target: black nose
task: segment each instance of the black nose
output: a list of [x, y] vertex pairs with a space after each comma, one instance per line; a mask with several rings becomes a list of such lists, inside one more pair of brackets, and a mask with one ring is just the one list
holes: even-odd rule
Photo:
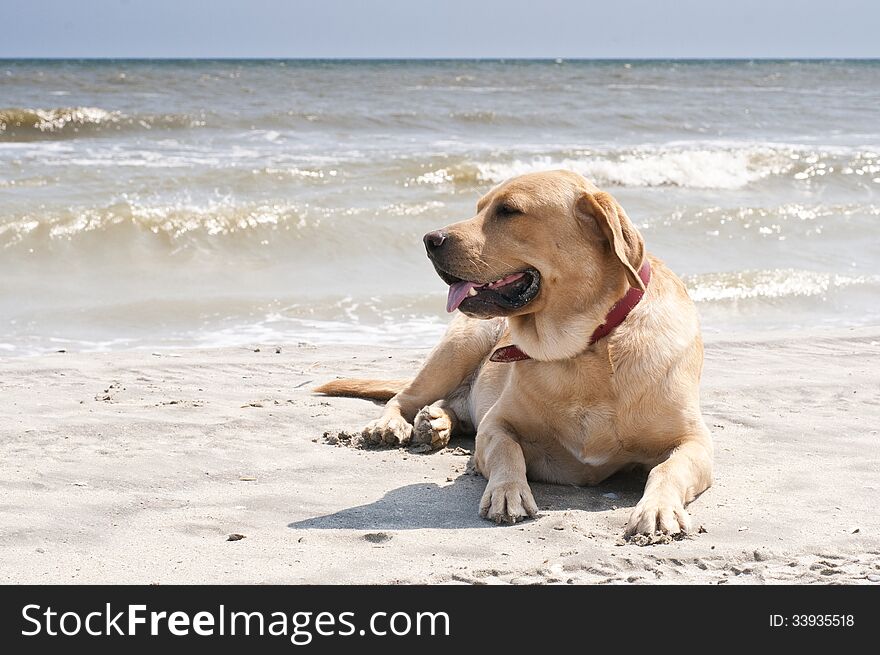
[[423, 238], [427, 252], [430, 254], [440, 248], [447, 239], [447, 235], [441, 231], [433, 231], [426, 234]]

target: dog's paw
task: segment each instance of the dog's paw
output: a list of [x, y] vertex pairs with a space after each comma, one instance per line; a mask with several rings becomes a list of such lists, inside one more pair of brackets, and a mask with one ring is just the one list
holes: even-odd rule
[[646, 497], [641, 499], [634, 509], [629, 519], [625, 533], [626, 538], [638, 535], [654, 535], [658, 532], [665, 535], [681, 535], [689, 533], [691, 529], [690, 516], [678, 498]]
[[537, 515], [538, 509], [530, 489], [526, 481], [514, 481], [494, 482], [490, 479], [480, 502], [480, 516], [497, 523], [514, 523]]
[[369, 443], [375, 445], [384, 445], [388, 446], [405, 445], [410, 441], [414, 427], [401, 416], [393, 416], [387, 417], [383, 416], [367, 425], [362, 432], [362, 437]]
[[433, 449], [438, 449], [446, 446], [450, 439], [453, 428], [454, 418], [442, 407], [435, 404], [422, 408], [414, 419], [413, 425], [412, 442], [418, 444], [427, 444]]

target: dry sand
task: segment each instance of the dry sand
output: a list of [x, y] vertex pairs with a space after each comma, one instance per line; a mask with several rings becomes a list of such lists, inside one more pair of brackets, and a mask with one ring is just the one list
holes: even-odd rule
[[472, 441], [459, 440], [437, 454], [413, 454], [403, 450], [366, 451], [323, 443], [323, 432], [359, 428], [380, 411], [373, 402], [315, 397], [309, 388], [338, 374], [397, 378], [412, 373], [425, 352], [371, 347], [296, 347], [200, 351], [57, 354], [0, 361], [0, 581], [16, 583], [449, 583], [607, 583], [738, 583], [771, 582], [874, 583], [880, 580], [880, 327], [806, 333], [712, 338], [707, 343], [702, 405], [716, 443], [716, 484], [691, 506], [694, 524], [707, 532], [664, 546], [621, 545], [620, 536], [630, 510], [640, 496], [643, 475], [618, 476], [593, 489], [534, 484], [540, 517], [516, 526], [495, 526], [477, 517], [477, 505], [486, 481], [467, 470]]

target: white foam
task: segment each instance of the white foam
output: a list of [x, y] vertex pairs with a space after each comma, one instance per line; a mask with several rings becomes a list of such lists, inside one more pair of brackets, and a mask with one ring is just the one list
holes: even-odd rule
[[501, 152], [487, 144], [463, 144], [456, 142], [436, 142], [435, 146], [455, 155], [459, 163], [447, 163], [407, 179], [407, 184], [427, 185], [441, 187], [457, 183], [494, 184], [521, 174], [556, 168], [565, 168], [577, 171], [601, 186], [655, 187], [670, 186], [698, 189], [739, 189], [771, 176], [787, 176], [800, 182], [828, 174], [873, 176], [880, 170], [877, 152], [867, 147], [820, 146], [791, 143], [718, 140], [695, 141], [671, 141], [662, 145], [646, 144], [621, 147], [617, 144], [575, 145], [562, 149], [544, 144], [519, 143], [513, 153]]
[[862, 285], [880, 283], [880, 276], [852, 276], [796, 269], [773, 269], [765, 270], [707, 274], [685, 277], [685, 282], [691, 297], [695, 302], [732, 301], [761, 298], [766, 299], [775, 299], [800, 296], [805, 297], [826, 295], [831, 289]]
[[580, 158], [556, 158], [548, 156], [536, 156], [529, 159], [518, 159], [511, 162], [482, 162], [476, 164], [481, 181], [496, 183], [517, 175], [555, 168], [571, 169], [600, 185], [643, 187], [674, 186], [701, 189], [738, 189], [763, 178], [788, 172], [794, 165], [787, 154], [771, 148], [750, 147], [737, 149], [668, 149], [640, 148], [618, 155], [590, 154]]

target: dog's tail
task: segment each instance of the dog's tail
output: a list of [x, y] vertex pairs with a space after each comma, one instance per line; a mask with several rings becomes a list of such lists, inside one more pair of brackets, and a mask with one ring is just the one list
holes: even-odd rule
[[408, 386], [411, 380], [407, 379], [393, 380], [351, 379], [339, 379], [327, 383], [313, 389], [314, 392], [332, 396], [342, 396], [386, 401], [390, 399]]

